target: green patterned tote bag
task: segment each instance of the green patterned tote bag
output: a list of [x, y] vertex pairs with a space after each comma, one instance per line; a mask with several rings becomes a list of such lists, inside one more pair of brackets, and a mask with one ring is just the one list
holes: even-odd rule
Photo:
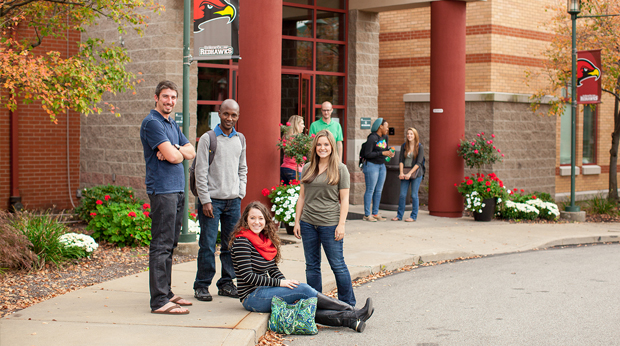
[[317, 298], [300, 299], [296, 304], [288, 304], [279, 297], [273, 296], [271, 303], [271, 314], [269, 322], [269, 330], [282, 334], [313, 335], [318, 333], [315, 321]]

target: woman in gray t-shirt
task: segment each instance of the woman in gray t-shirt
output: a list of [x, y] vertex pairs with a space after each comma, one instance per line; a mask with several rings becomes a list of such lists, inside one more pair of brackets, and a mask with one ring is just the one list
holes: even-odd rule
[[295, 236], [302, 239], [306, 263], [306, 282], [318, 292], [322, 292], [321, 259], [321, 246], [322, 246], [335, 277], [338, 291], [338, 298], [352, 306], [356, 304], [349, 271], [343, 256], [343, 240], [345, 233], [345, 221], [348, 213], [349, 201], [350, 175], [345, 165], [339, 161], [339, 157], [334, 136], [327, 130], [322, 130], [317, 134], [312, 143], [309, 163], [304, 166], [301, 176], [301, 186], [300, 193], [296, 208], [296, 219], [294, 229]]

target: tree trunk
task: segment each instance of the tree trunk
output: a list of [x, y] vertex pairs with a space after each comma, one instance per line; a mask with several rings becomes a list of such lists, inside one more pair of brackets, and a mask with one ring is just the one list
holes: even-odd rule
[[618, 191], [617, 174], [618, 150], [620, 139], [620, 121], [619, 102], [618, 95], [614, 95], [615, 97], [614, 120], [614, 130], [612, 133], [612, 145], [610, 151], [609, 181], [609, 186], [608, 199], [611, 201], [619, 201]]

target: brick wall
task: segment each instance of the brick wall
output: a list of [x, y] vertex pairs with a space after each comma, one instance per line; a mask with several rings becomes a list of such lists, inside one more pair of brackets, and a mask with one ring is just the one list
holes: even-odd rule
[[[77, 205], [76, 192], [79, 186], [80, 116], [74, 113], [56, 115], [58, 121], [55, 125], [37, 101], [27, 105], [19, 101], [16, 112], [18, 117], [19, 155], [18, 159], [19, 179], [19, 192], [23, 206], [29, 209], [73, 209], [73, 204]], [[0, 162], [0, 208], [4, 209], [8, 208], [11, 194], [11, 159], [10, 113], [3, 105], [0, 109], [0, 135], [1, 139]], [[69, 32], [66, 39], [47, 37], [42, 44], [33, 50], [32, 54], [36, 56], [51, 50], [59, 51], [63, 58], [76, 53], [78, 48], [77, 43], [80, 38], [80, 32]], [[17, 37], [30, 37], [35, 33], [27, 28], [21, 26], [17, 32]], [[2, 100], [9, 96], [6, 90], [2, 90]]]
[[[167, 9], [159, 15], [150, 13], [150, 22], [142, 37], [130, 30], [120, 36], [115, 26], [108, 21], [101, 21], [95, 28], [88, 28], [85, 37], [103, 38], [110, 42], [120, 43], [121, 38], [132, 60], [127, 66], [128, 70], [136, 74], [141, 73], [140, 77], [145, 80], [136, 87], [135, 93], [128, 92], [105, 96], [105, 101], [112, 103], [120, 108], [121, 117], [117, 118], [109, 114], [82, 116], [81, 188], [104, 184], [113, 184], [133, 187], [141, 199], [147, 199], [144, 182], [145, 172], [144, 156], [139, 134], [141, 122], [154, 106], [154, 90], [159, 81], [167, 79], [176, 83], [179, 89], [179, 97], [174, 112], [182, 112], [183, 106], [182, 97], [183, 5], [183, 0], [166, 0], [158, 2]], [[193, 62], [190, 68], [190, 135], [188, 139], [194, 145], [196, 137], [197, 64]]]
[[377, 14], [360, 11], [349, 11], [349, 41], [348, 64], [348, 78], [347, 141], [347, 165], [351, 176], [350, 203], [355, 204], [363, 204], [363, 194], [365, 190], [364, 176], [358, 165], [358, 154], [362, 143], [364, 143], [370, 131], [360, 129], [362, 117], [371, 118], [373, 122], [377, 117], [377, 96], [379, 92], [377, 83], [379, 54], [379, 19]]
[[[486, 174], [493, 172], [501, 178], [507, 187], [525, 189], [529, 192], [538, 191], [555, 194], [555, 165], [553, 160], [556, 150], [555, 132], [556, 126], [554, 118], [537, 116], [530, 111], [528, 103], [494, 102], [466, 102], [465, 138], [470, 138], [483, 131], [486, 135], [495, 134], [494, 144], [505, 154], [502, 163], [497, 163], [483, 168], [482, 172]], [[427, 203], [428, 195], [428, 178], [430, 170], [429, 147], [430, 120], [428, 116], [430, 107], [428, 102], [406, 103], [405, 127], [415, 127], [418, 131], [425, 147], [426, 165], [426, 177], [422, 182], [419, 194], [422, 203]], [[465, 175], [476, 173], [475, 169], [465, 168]], [[396, 143], [400, 144], [404, 140], [400, 139]]]

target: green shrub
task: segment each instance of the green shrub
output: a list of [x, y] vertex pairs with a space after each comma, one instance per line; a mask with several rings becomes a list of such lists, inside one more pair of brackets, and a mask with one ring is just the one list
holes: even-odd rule
[[532, 194], [538, 197], [537, 198], [545, 202], [548, 202], [555, 203], [555, 201], [550, 194], [545, 192], [536, 191]]
[[129, 187], [112, 185], [103, 185], [82, 189], [82, 196], [80, 205], [75, 210], [79, 217], [89, 223], [92, 218], [91, 213], [96, 211], [97, 201], [106, 201], [110, 203], [115, 203], [142, 204], [142, 201], [136, 198], [133, 189]]
[[618, 215], [617, 203], [606, 198], [601, 195], [597, 195], [592, 199], [587, 201], [587, 207], [590, 213], [595, 214], [605, 214], [615, 216], [613, 215]]
[[149, 246], [151, 239], [151, 219], [149, 218], [150, 204], [126, 203], [116, 203], [99, 199], [96, 203], [96, 211], [90, 212], [91, 220], [88, 225], [87, 229], [94, 231], [93, 238], [97, 240], [104, 240], [122, 247], [125, 246]]
[[13, 268], [30, 270], [33, 264], [37, 258], [34, 253], [30, 250], [31, 244], [27, 237], [20, 231], [11, 226], [9, 222], [9, 219], [11, 215], [3, 211], [0, 211], [0, 272], [4, 268]]
[[27, 211], [23, 212], [19, 212], [9, 219], [9, 224], [28, 238], [31, 244], [31, 251], [36, 255], [36, 259], [34, 259], [33, 268], [38, 270], [44, 267], [46, 263], [51, 262], [58, 266], [67, 259], [64, 254], [65, 246], [60, 242], [59, 238], [67, 231], [65, 225], [59, 222], [59, 217], [54, 217], [48, 213], [39, 215]]

